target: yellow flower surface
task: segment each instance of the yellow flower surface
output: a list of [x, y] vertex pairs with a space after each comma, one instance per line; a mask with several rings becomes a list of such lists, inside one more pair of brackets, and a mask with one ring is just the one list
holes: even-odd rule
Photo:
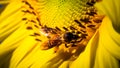
[[120, 41], [119, 43], [120, 37], [120, 18], [119, 20], [120, 12], [120, 0], [108, 0], [110, 1], [102, 0], [1, 0], [0, 3], [0, 57], [0, 68], [119, 68], [120, 66], [120, 45]]

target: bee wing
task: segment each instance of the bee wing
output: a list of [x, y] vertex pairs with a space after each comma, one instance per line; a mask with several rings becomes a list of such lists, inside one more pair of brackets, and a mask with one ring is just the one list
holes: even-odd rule
[[42, 43], [40, 47], [41, 50], [46, 50], [50, 49], [49, 45], [50, 45], [48, 41], [46, 41]]

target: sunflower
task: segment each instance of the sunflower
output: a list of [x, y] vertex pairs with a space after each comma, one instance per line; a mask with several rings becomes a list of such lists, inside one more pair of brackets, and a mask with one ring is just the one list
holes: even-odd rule
[[118, 19], [120, 15], [119, 10], [120, 9], [119, 0], [113, 1], [115, 0], [109, 0], [108, 2], [104, 0], [103, 1], [99, 0], [3, 0], [1, 1], [0, 2], [0, 13], [1, 11], [0, 20], [0, 68], [69, 68], [67, 67], [74, 68], [119, 68], [119, 64], [120, 56], [119, 54], [120, 50], [119, 44], [120, 45], [119, 41], [120, 37], [119, 32], [120, 34], [120, 20]]

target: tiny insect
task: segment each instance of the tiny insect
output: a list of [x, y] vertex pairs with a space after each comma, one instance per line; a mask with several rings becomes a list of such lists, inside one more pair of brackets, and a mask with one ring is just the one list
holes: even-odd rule
[[[44, 41], [41, 46], [42, 51], [43, 50], [47, 50], [50, 49], [54, 47], [56, 47], [56, 49], [60, 49], [59, 48], [59, 46], [62, 44], [64, 44], [66, 48], [70, 47], [74, 47], [78, 45], [76, 44], [79, 43], [84, 39], [82, 38], [86, 38], [82, 36], [84, 35], [79, 36], [80, 33], [79, 32], [73, 33], [75, 32], [69, 32], [65, 31], [67, 32], [62, 32], [60, 35], [59, 31], [57, 34], [51, 33], [53, 29], [54, 31], [55, 29], [49, 27], [45, 26], [42, 30], [44, 31], [45, 34], [46, 32], [48, 39], [49, 40]], [[46, 31], [46, 29], [48, 29], [49, 28], [49, 30]], [[54, 51], [56, 52], [57, 50]], [[56, 31], [57, 31], [58, 30], [56, 30]]]

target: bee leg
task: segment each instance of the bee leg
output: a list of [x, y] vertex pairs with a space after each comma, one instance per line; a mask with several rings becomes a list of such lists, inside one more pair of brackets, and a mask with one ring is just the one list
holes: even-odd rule
[[67, 49], [69, 46], [68, 47], [66, 43], [65, 46]]
[[54, 51], [55, 54], [59, 49], [59, 47], [57, 46], [55, 46]]

